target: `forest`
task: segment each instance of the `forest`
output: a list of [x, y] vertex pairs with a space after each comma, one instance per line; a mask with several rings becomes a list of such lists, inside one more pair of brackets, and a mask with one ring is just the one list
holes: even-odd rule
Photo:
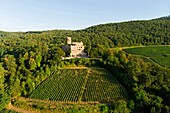
[[[5, 109], [5, 108], [11, 101], [11, 99], [18, 97], [28, 97], [35, 89], [39, 84], [54, 73], [56, 69], [71, 66], [101, 67], [106, 69], [117, 78], [120, 83], [125, 87], [128, 92], [129, 100], [127, 101], [122, 100], [114, 101], [107, 112], [124, 113], [122, 112], [151, 113], [170, 113], [170, 69], [147, 61], [142, 58], [129, 54], [119, 49], [112, 49], [114, 48], [134, 46], [164, 45], [170, 45], [170, 16], [149, 20], [133, 21], [117, 23], [111, 23], [93, 26], [82, 30], [58, 30], [44, 31], [14, 32], [10, 32], [0, 31], [0, 111]], [[72, 41], [82, 41], [85, 46], [85, 52], [88, 54], [89, 58], [85, 59], [80, 59], [62, 60], [61, 57], [67, 55], [60, 47], [65, 44], [65, 38], [68, 36], [72, 37]]]

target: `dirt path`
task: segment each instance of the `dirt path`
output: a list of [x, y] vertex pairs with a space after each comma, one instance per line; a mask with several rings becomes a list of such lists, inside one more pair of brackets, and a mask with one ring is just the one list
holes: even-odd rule
[[62, 68], [57, 68], [60, 69], [103, 69], [105, 68], [97, 67], [66, 67]]
[[18, 108], [14, 106], [10, 103], [9, 103], [7, 107], [6, 108], [6, 109], [13, 110], [17, 112], [26, 113], [37, 113], [37, 112], [25, 110], [21, 108]]
[[88, 69], [88, 67], [65, 67], [63, 68], [57, 68], [60, 69]]
[[49, 104], [80, 104], [78, 105], [85, 104], [92, 104], [92, 105], [96, 104], [100, 104], [101, 103], [97, 101], [87, 102], [81, 102], [83, 101], [79, 102], [73, 102], [69, 101], [71, 102], [57, 101], [43, 100], [30, 98], [18, 97], [17, 100], [21, 100], [27, 102], [27, 101], [30, 102], [41, 102]]

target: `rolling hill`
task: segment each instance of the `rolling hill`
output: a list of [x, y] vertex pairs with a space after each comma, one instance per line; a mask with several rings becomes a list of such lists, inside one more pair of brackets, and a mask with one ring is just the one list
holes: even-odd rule
[[95, 45], [100, 44], [104, 46], [105, 47], [126, 46], [145, 45], [159, 45], [164, 44], [162, 45], [170, 44], [170, 20], [168, 15], [167, 17], [165, 17], [154, 19], [148, 20], [132, 21], [116, 23], [112, 23], [102, 24], [90, 27], [85, 29], [72, 31], [74, 30], [57, 30], [43, 31], [15, 32], [0, 32], [0, 39], [1, 45], [9, 46], [13, 46], [17, 48], [21, 46], [23, 47], [36, 46], [40, 43], [45, 43], [48, 45], [53, 44], [62, 45], [64, 42], [66, 37], [68, 36], [72, 37], [73, 42], [74, 41], [84, 41], [82, 42], [86, 45], [86, 49], [90, 47], [88, 46], [95, 47]]
[[[170, 72], [169, 68], [166, 68], [147, 62], [139, 57], [134, 57], [133, 55], [127, 54], [119, 48], [127, 47], [126, 52], [146, 57], [153, 60], [161, 65], [169, 67], [169, 46], [162, 47], [166, 45], [170, 45], [170, 20], [168, 16], [156, 19], [124, 22], [103, 24], [90, 27], [85, 29], [73, 31], [74, 30], [60, 30], [40, 31], [18, 32], [6, 32], [0, 31], [0, 104], [0, 110], [4, 109], [9, 104], [23, 108], [42, 109], [51, 110], [58, 108], [56, 104], [48, 106], [45, 105], [47, 101], [52, 102], [52, 101], [63, 102], [65, 106], [68, 102], [74, 103], [66, 109], [66, 111], [75, 107], [74, 104], [95, 102], [102, 103], [110, 103], [109, 109], [111, 113], [114, 110], [126, 110], [130, 112], [152, 112], [156, 111], [163, 112], [169, 112], [170, 98]], [[79, 59], [63, 60], [60, 58], [66, 54], [62, 51], [61, 46], [65, 45], [65, 38], [68, 36], [72, 37], [72, 41], [83, 41], [85, 48], [85, 52], [92, 58], [86, 59]], [[68, 66], [84, 66], [90, 68], [78, 69], [60, 69]], [[149, 46], [144, 48], [128, 48], [131, 46], [139, 47], [144, 46]], [[101, 111], [101, 107], [97, 107], [97, 111]], [[92, 66], [96, 66], [101, 67], [96, 69]], [[19, 97], [25, 97], [24, 102], [23, 100]], [[65, 110], [62, 104], [60, 108]], [[30, 97], [33, 101], [29, 103]], [[107, 104], [103, 108], [108, 108]], [[75, 110], [80, 110], [76, 106]], [[156, 47], [151, 47], [152, 44]], [[33, 102], [38, 101], [37, 104]]]

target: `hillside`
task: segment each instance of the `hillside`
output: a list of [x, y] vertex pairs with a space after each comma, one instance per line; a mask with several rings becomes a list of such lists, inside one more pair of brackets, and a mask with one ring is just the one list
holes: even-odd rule
[[84, 30], [83, 31], [87, 33], [92, 33], [96, 35], [96, 38], [101, 39], [102, 37], [106, 37], [111, 40], [114, 44], [116, 46], [123, 46], [142, 45], [156, 45], [165, 44], [169, 44], [170, 38], [170, 32], [169, 34], [170, 28], [170, 21], [167, 16], [163, 18], [151, 20], [137, 21], [133, 21], [117, 23], [102, 24], [102, 25], [93, 26]]
[[[89, 45], [93, 47], [97, 44], [100, 44], [105, 46], [106, 47], [122, 46], [141, 45], [152, 45], [169, 44], [170, 42], [170, 22], [169, 15], [168, 17], [164, 17], [156, 19], [148, 20], [132, 21], [116, 23], [111, 23], [98, 25], [94, 26], [81, 30], [74, 31], [68, 30], [57, 30], [45, 31], [37, 32], [39, 31], [33, 32], [35, 31], [29, 32], [0, 32], [1, 42], [3, 42], [6, 46], [7, 44], [6, 43], [13, 43], [11, 44], [14, 45], [19, 42], [18, 46], [23, 45], [28, 46], [24, 40], [26, 39], [31, 42], [33, 42], [29, 44], [37, 45], [37, 43], [41, 43], [45, 41], [46, 41], [47, 44], [59, 44], [64, 43], [65, 37], [69, 36], [73, 38], [73, 41], [83, 41], [88, 48]], [[9, 40], [7, 39], [12, 38], [16, 39], [11, 42], [9, 41], [5, 41], [5, 44], [3, 40]]]
[[[124, 112], [122, 111], [144, 113], [157, 111], [165, 113], [170, 111], [170, 72], [169, 68], [165, 68], [150, 62], [147, 62], [139, 57], [134, 57], [133, 55], [125, 53], [121, 48], [123, 47], [147, 45], [166, 45], [170, 44], [170, 22], [169, 17], [163, 17], [157, 19], [116, 23], [112, 23], [93, 26], [82, 30], [75, 30], [77, 31], [68, 30], [32, 31], [28, 32], [0, 32], [0, 107], [0, 111], [4, 109], [9, 104], [25, 107], [28, 104], [22, 102], [15, 101], [15, 98], [25, 97], [26, 98], [30, 97], [42, 99], [62, 101], [64, 102], [69, 101], [76, 103], [80, 101], [84, 102], [95, 101], [101, 102], [112, 101], [109, 105], [104, 107], [108, 108], [110, 112], [117, 111]], [[89, 58], [85, 58], [65, 60], [60, 59], [62, 56], [66, 56], [67, 52], [64, 52], [60, 47], [65, 44], [65, 38], [68, 36], [72, 37], [72, 41], [83, 41], [85, 48], [85, 52], [88, 54]], [[151, 48], [150, 49], [144, 50], [140, 53], [151, 55], [152, 50], [158, 51], [158, 57], [149, 56], [149, 57], [156, 58], [158, 62], [168, 65], [169, 55], [169, 50], [166, 48], [156, 50]], [[78, 67], [76, 68], [85, 67], [92, 68], [96, 67], [100, 68], [104, 68], [110, 72], [92, 69], [88, 70], [67, 70], [67, 72], [58, 69], [67, 67]], [[47, 109], [53, 109], [52, 106], [45, 106], [43, 105], [40, 107], [41, 102], [36, 105], [32, 102], [26, 107], [30, 108], [30, 104], [34, 108], [42, 109], [41, 108]], [[142, 49], [136, 51], [139, 53]], [[126, 88], [125, 92], [122, 87]], [[75, 76], [71, 76], [72, 73]], [[55, 79], [58, 82], [54, 82]], [[39, 94], [40, 91], [42, 95]]]
[[68, 101], [72, 102], [85, 101], [83, 102], [93, 101], [102, 102], [117, 101], [121, 99], [123, 100], [127, 100], [127, 93], [123, 87], [120, 84], [114, 77], [114, 76], [107, 72], [107, 70], [100, 68], [96, 69], [90, 68], [88, 69], [63, 69], [59, 70], [53, 75], [43, 82], [33, 91], [29, 97], [32, 98], [48, 100], [59, 101], [64, 101], [68, 102]]
[[127, 46], [153, 45], [165, 45], [170, 44], [170, 22], [169, 15], [168, 17], [164, 17], [156, 19], [148, 20], [132, 21], [116, 23], [111, 23], [98, 25], [94, 26], [81, 30], [74, 31], [70, 30], [59, 30], [41, 31], [19, 32], [0, 32], [0, 57], [4, 54], [15, 54], [15, 56], [18, 56], [21, 52], [22, 51], [28, 51], [32, 50], [34, 51], [36, 50], [31, 48], [41, 48], [46, 49], [55, 46], [61, 46], [65, 44], [65, 38], [68, 36], [72, 37], [73, 42], [74, 41], [83, 41], [83, 42], [85, 46], [85, 50], [91, 57], [96, 56], [96, 54], [93, 54], [99, 51], [95, 48], [99, 45], [103, 45], [102, 46], [107, 48]]
[[139, 55], [144, 56], [152, 60], [162, 66], [166, 67], [170, 67], [170, 51], [169, 53], [170, 49], [170, 46], [145, 46], [143, 47], [137, 47], [122, 49], [125, 51], [130, 54]]

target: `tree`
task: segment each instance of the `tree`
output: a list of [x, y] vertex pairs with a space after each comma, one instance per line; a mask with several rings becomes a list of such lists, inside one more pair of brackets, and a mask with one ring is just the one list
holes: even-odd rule
[[51, 72], [49, 66], [47, 64], [45, 67], [45, 72], [47, 76], [50, 76]]
[[134, 111], [135, 105], [134, 101], [132, 100], [131, 99], [128, 103], [128, 108], [129, 108], [133, 111]]
[[0, 92], [0, 110], [1, 112], [3, 108], [4, 109], [6, 105], [10, 102], [10, 100], [9, 96], [5, 93], [1, 91]]
[[22, 95], [21, 94], [21, 88], [20, 83], [20, 79], [17, 77], [15, 80], [12, 91], [12, 95], [10, 96], [15, 97]]
[[29, 61], [29, 69], [31, 70], [35, 70], [36, 66], [37, 68], [36, 61], [33, 59], [35, 58], [30, 58]]
[[4, 91], [4, 83], [5, 79], [4, 76], [6, 71], [5, 70], [2, 66], [2, 63], [0, 63], [0, 91], [4, 92], [2, 91]]
[[127, 109], [127, 105], [126, 101], [122, 100], [120, 100], [115, 103], [114, 104], [114, 113], [129, 113], [130, 112], [128, 108]]
[[36, 59], [35, 60], [37, 64], [37, 67], [40, 67], [42, 59], [42, 57], [40, 53], [39, 52], [36, 56]]

